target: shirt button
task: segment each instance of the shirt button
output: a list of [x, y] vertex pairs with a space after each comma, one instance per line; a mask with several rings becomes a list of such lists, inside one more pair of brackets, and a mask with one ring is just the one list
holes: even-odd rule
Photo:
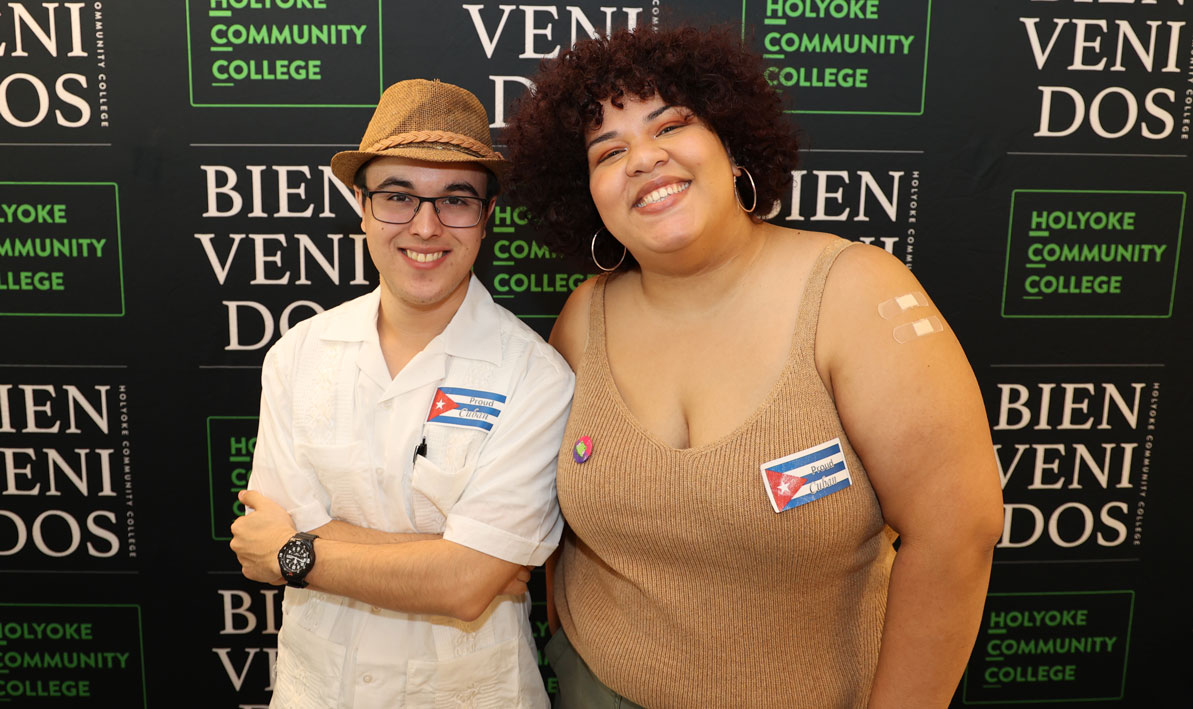
[[367, 684], [372, 682], [373, 678], [371, 674], [366, 674], [362, 676], [362, 681]]

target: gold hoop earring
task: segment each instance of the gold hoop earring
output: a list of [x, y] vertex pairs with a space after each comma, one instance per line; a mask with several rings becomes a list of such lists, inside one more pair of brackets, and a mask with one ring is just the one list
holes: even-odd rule
[[607, 268], [600, 264], [595, 254], [595, 244], [597, 236], [605, 228], [602, 226], [597, 229], [593, 235], [590, 250], [592, 257], [592, 259], [597, 268], [605, 272], [611, 272], [616, 270], [624, 261], [627, 251], [626, 247], [623, 244], [623, 252], [618, 262], [612, 267]]
[[746, 208], [737, 188], [737, 176], [733, 177], [734, 187], [734, 192], [738, 205], [747, 213], [753, 213], [757, 206], [757, 201], [758, 197], [756, 187], [751, 175], [746, 167], [738, 166], [745, 174], [750, 182], [753, 196], [753, 201], [749, 209]]

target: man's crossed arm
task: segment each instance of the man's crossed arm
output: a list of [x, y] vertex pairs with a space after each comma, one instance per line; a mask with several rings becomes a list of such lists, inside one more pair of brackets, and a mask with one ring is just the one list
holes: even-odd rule
[[[451, 616], [468, 622], [479, 617], [498, 595], [525, 593], [530, 574], [527, 568], [430, 534], [399, 534], [364, 528], [335, 520], [310, 531], [321, 538], [314, 541], [316, 562], [305, 579], [310, 588], [352, 598], [370, 604], [404, 612]], [[233, 538], [230, 545], [240, 561], [245, 577], [278, 586], [283, 583], [276, 553], [297, 532], [286, 510], [259, 492], [247, 490], [238, 494], [241, 502], [255, 511], [237, 519], [232, 525]]]

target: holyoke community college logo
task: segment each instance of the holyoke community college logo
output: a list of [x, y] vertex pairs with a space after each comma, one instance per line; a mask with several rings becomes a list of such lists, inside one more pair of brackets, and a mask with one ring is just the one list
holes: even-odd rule
[[779, 89], [795, 91], [795, 113], [921, 115], [924, 109], [931, 8], [931, 0], [917, 0], [895, 3], [890, 0], [742, 0], [742, 38], [767, 61], [766, 78]]
[[1183, 192], [1016, 190], [1012, 197], [1003, 301], [1003, 317], [1121, 317], [1169, 317], [1172, 313], [1186, 197]]
[[191, 100], [192, 106], [260, 106], [283, 107], [311, 106], [372, 107], [381, 88], [379, 61], [381, 4], [337, 2], [330, 0], [188, 0], [186, 11]]
[[123, 272], [117, 185], [110, 183], [18, 183], [0, 182], [0, 316], [120, 316], [124, 314]]

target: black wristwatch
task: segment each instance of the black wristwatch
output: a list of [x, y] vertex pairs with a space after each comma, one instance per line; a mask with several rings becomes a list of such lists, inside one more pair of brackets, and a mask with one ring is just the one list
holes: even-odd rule
[[278, 559], [281, 573], [287, 585], [296, 588], [305, 588], [307, 584], [304, 579], [314, 565], [315, 555], [313, 542], [318, 536], [304, 532], [298, 532], [285, 544], [281, 548], [278, 553]]

